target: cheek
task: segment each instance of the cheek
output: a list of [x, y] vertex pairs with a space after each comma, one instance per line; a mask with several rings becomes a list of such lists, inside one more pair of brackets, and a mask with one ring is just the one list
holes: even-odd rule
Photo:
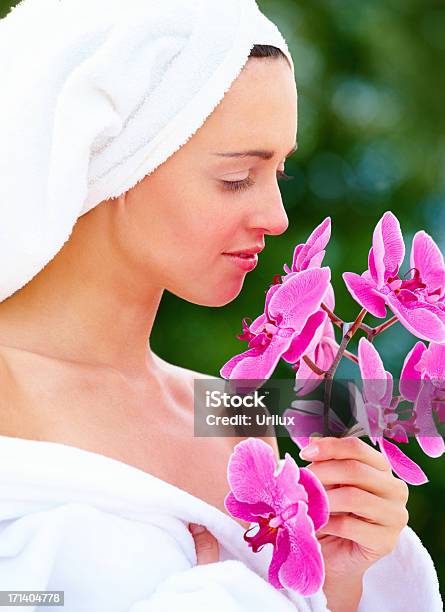
[[233, 237], [239, 222], [239, 207], [234, 206], [230, 207], [223, 194], [220, 194], [214, 184], [203, 180], [191, 182], [179, 189], [170, 187], [162, 198], [162, 204], [157, 206], [157, 216], [156, 231], [174, 251], [188, 252], [191, 260], [211, 258], [229, 248], [233, 243]]
[[179, 215], [194, 240], [196, 245], [200, 245], [201, 249], [216, 255], [236, 247], [239, 243], [238, 236], [243, 223], [243, 210], [235, 198], [231, 199], [230, 195], [224, 193], [213, 184], [210, 189], [197, 191], [180, 210]]
[[234, 266], [221, 254], [225, 251], [232, 250], [239, 244], [238, 236], [240, 227], [238, 219], [221, 212], [220, 201], [215, 198], [207, 201], [200, 193], [200, 200], [181, 202], [180, 209], [176, 205], [175, 219], [177, 223], [173, 228], [170, 221], [173, 214], [172, 210], [163, 218], [168, 227], [169, 243], [173, 245], [168, 257], [161, 262], [158, 260], [156, 267], [162, 266], [162, 277], [166, 288], [178, 296], [190, 302], [207, 306], [223, 306], [235, 299], [242, 288], [245, 273]]
[[236, 200], [218, 191], [214, 184], [206, 187], [206, 182], [201, 180], [196, 184], [180, 183], [182, 188], [164, 179], [147, 183], [127, 201], [126, 215], [130, 219], [131, 237], [125, 241], [131, 243], [132, 264], [141, 268], [143, 274], [149, 274], [151, 279], [183, 299], [194, 303], [211, 306], [222, 306], [234, 299], [240, 292], [245, 274], [228, 263], [221, 252], [236, 249], [240, 244], [238, 237], [243, 224], [242, 210]]
[[188, 184], [179, 188], [163, 180], [162, 185], [147, 182], [144, 190], [140, 191], [127, 205], [135, 244], [155, 262], [170, 260], [192, 265], [197, 261], [210, 261], [224, 250], [229, 250], [233, 245], [233, 238], [238, 222], [229, 215], [223, 197], [215, 193], [214, 187], [205, 189], [200, 185]]

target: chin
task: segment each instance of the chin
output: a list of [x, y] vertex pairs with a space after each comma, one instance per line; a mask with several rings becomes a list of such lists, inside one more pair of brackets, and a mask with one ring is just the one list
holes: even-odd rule
[[196, 305], [208, 307], [222, 307], [228, 304], [238, 297], [243, 285], [239, 283], [235, 287], [222, 283], [220, 287], [215, 287], [213, 291], [208, 286], [205, 295], [188, 294], [182, 295], [176, 294], [178, 297]]
[[241, 279], [236, 282], [221, 282], [210, 297], [210, 301], [209, 306], [220, 307], [224, 306], [228, 304], [237, 298], [243, 288], [244, 278], [243, 276]]

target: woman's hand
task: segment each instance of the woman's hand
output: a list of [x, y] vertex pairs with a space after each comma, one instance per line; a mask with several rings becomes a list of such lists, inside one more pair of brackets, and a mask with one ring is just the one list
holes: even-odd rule
[[[337, 438], [327, 437], [323, 438], [312, 438], [310, 446], [318, 446], [319, 452], [311, 458], [302, 451], [299, 456], [313, 462], [306, 467], [319, 478], [326, 490], [330, 505], [330, 517], [328, 523], [315, 533], [322, 548], [326, 571], [325, 592], [331, 604], [341, 599], [347, 589], [356, 593], [356, 604], [360, 600], [363, 574], [371, 565], [394, 549], [401, 531], [407, 524], [409, 516], [406, 507], [409, 491], [405, 482], [393, 476], [390, 465], [383, 454], [356, 437]], [[335, 609], [348, 609], [346, 605], [337, 605]], [[356, 610], [353, 604], [349, 609]]]
[[216, 539], [204, 526], [191, 523], [190, 522], [189, 529], [194, 539], [197, 559], [197, 565], [205, 564], [219, 561], [219, 545]]

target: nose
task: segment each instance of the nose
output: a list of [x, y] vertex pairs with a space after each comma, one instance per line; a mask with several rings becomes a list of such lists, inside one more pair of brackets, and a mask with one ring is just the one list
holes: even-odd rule
[[251, 218], [251, 225], [260, 230], [265, 234], [276, 235], [282, 235], [288, 228], [289, 222], [283, 203], [280, 191], [277, 185], [273, 190], [265, 190], [262, 197], [257, 197], [254, 206], [254, 211]]

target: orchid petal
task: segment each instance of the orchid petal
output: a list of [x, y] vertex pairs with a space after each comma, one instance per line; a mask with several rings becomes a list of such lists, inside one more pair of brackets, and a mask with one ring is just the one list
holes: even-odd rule
[[230, 487], [237, 501], [253, 504], [262, 502], [274, 508], [280, 500], [276, 498], [281, 494], [277, 490], [274, 472], [276, 468], [276, 456], [271, 446], [259, 439], [249, 438], [236, 444], [230, 457], [227, 468], [227, 476]]
[[350, 397], [351, 411], [358, 424], [361, 426], [375, 446], [376, 442], [376, 439], [371, 430], [371, 426], [370, 411], [368, 406], [364, 401], [362, 393], [355, 383], [348, 382], [348, 388]]
[[[286, 507], [301, 501], [307, 502], [307, 495], [304, 489], [299, 483], [299, 468], [293, 459], [287, 454], [286, 459], [277, 465], [276, 456], [271, 446], [260, 439], [249, 438], [242, 441], [235, 446], [227, 467], [227, 476], [230, 487], [237, 502], [245, 502], [250, 505], [256, 505], [261, 504], [260, 509], [265, 505], [272, 508], [274, 513], [279, 513]], [[236, 504], [230, 497], [228, 503]], [[239, 510], [239, 505], [234, 509]]]
[[237, 500], [232, 491], [230, 491], [227, 495], [224, 501], [224, 504], [228, 512], [233, 516], [249, 522], [255, 522], [258, 515], [267, 515], [273, 511], [273, 508], [268, 504], [263, 502], [259, 502], [251, 504]]
[[301, 501], [308, 502], [308, 496], [303, 486], [298, 486], [301, 471], [295, 461], [286, 451], [284, 460], [280, 460], [280, 470], [276, 476], [276, 486], [282, 493], [280, 504], [276, 505], [276, 510], [280, 511], [290, 505]]
[[391, 435], [390, 437], [399, 443], [408, 443], [409, 441], [408, 437], [405, 430], [402, 425], [396, 425], [395, 427], [391, 429]]
[[281, 583], [286, 587], [294, 590], [307, 597], [317, 592], [322, 586], [324, 579], [324, 563], [319, 542], [314, 536], [314, 528], [311, 519], [307, 516], [307, 505], [300, 502], [297, 514], [285, 522], [289, 534], [290, 552], [280, 569], [279, 575]]
[[320, 250], [325, 249], [330, 239], [331, 233], [331, 217], [326, 217], [313, 231], [305, 242], [311, 246], [317, 246]]
[[300, 271], [308, 268], [311, 258], [318, 253], [324, 250], [330, 240], [331, 230], [331, 220], [328, 216], [324, 221], [315, 228], [300, 251], [296, 260], [296, 264], [295, 269]]
[[265, 323], [269, 322], [266, 314], [264, 313], [263, 313], [253, 320], [249, 327], [249, 331], [255, 334], [258, 334], [263, 328]]
[[[325, 376], [317, 374], [304, 360], [301, 360], [296, 374], [294, 390], [298, 396], [304, 396], [316, 389], [323, 380]], [[328, 343], [321, 341], [320, 343], [312, 353], [308, 352], [306, 354], [322, 371], [327, 371], [333, 363], [338, 345], [336, 345], [336, 350]]]
[[[293, 441], [298, 445], [300, 449], [305, 447], [309, 442], [309, 438], [314, 432], [321, 433], [323, 429], [323, 413], [324, 407], [323, 403], [318, 400], [294, 400], [291, 404], [292, 408], [288, 408], [283, 412], [283, 416], [290, 421], [285, 427]], [[340, 433], [344, 432], [346, 428], [344, 424], [331, 408], [329, 411], [329, 428], [334, 433]], [[287, 418], [292, 416], [292, 420]]]
[[311, 257], [307, 264], [307, 269], [318, 267], [321, 267], [322, 262], [323, 262], [326, 251], [322, 250], [314, 255], [315, 256]]
[[377, 288], [381, 288], [384, 284], [390, 274], [397, 274], [405, 254], [405, 247], [399, 221], [392, 212], [388, 211], [382, 216], [375, 229], [373, 235], [373, 254], [377, 278]]
[[362, 337], [359, 342], [358, 349], [358, 354], [359, 366], [364, 387], [364, 394], [368, 402], [378, 403], [382, 401], [386, 393], [387, 387], [387, 376], [380, 356], [375, 348], [366, 338]]
[[345, 272], [342, 276], [348, 290], [354, 299], [364, 308], [376, 317], [384, 318], [386, 315], [385, 299], [368, 283], [368, 281], [359, 275], [351, 272]]
[[281, 527], [278, 531], [270, 565], [269, 564], [268, 576], [268, 580], [275, 588], [280, 589], [284, 588], [284, 585], [280, 582], [279, 573], [281, 567], [289, 555], [290, 549], [289, 535], [287, 529]]
[[400, 321], [412, 334], [421, 339], [433, 342], [445, 342], [445, 312], [441, 311], [437, 306], [416, 301], [412, 302], [412, 306], [410, 307], [400, 301], [395, 294], [391, 293], [384, 296], [387, 304]]
[[327, 307], [332, 311], [334, 310], [335, 306], [335, 297], [334, 290], [332, 284], [333, 283], [329, 283], [327, 291], [324, 298], [324, 302]]
[[304, 487], [308, 496], [308, 514], [312, 521], [314, 526], [314, 529], [317, 530], [324, 526], [329, 520], [329, 503], [327, 495], [323, 486], [320, 481], [309, 469], [302, 467], [300, 470], [300, 482]]
[[260, 347], [254, 347], [240, 354], [233, 356], [229, 361], [224, 364], [220, 370], [220, 374], [224, 379], [229, 379], [237, 365], [245, 360], [245, 359], [254, 358], [261, 354], [264, 350]]
[[426, 454], [432, 457], [438, 457], [442, 455], [445, 449], [444, 441], [442, 437], [438, 432], [433, 417], [433, 407], [432, 403], [434, 388], [430, 381], [424, 381], [415, 403], [415, 425], [419, 429], [419, 433], [415, 435], [419, 445]]
[[434, 436], [424, 436], [416, 435], [417, 440], [424, 453], [431, 457], [436, 458], [442, 456], [445, 450], [444, 439], [438, 433]]
[[292, 270], [297, 271], [297, 263], [298, 257], [301, 251], [305, 245], [305, 243], [301, 243], [296, 246], [294, 250], [292, 266]]
[[445, 290], [445, 268], [444, 259], [442, 254], [434, 240], [423, 230], [416, 233], [413, 238], [410, 262], [410, 267], [415, 268], [419, 271], [421, 280], [427, 285], [427, 289], [431, 292], [440, 288], [440, 297], [443, 297]]
[[291, 328], [297, 332], [301, 332], [310, 315], [319, 309], [327, 289], [331, 274], [330, 270], [327, 266], [323, 268], [315, 268], [306, 270], [299, 273], [280, 286], [280, 290], [276, 291], [271, 298], [269, 304], [269, 313], [276, 320], [280, 326], [287, 328]]
[[296, 363], [303, 354], [309, 351], [312, 345], [320, 340], [323, 331], [323, 327], [327, 317], [326, 311], [318, 311], [309, 317], [301, 332], [294, 334], [293, 338], [288, 350], [282, 355], [282, 358], [289, 363]]
[[378, 281], [377, 269], [376, 268], [373, 249], [371, 246], [368, 257], [368, 269], [370, 276], [372, 279], [374, 284], [377, 285]]
[[[287, 409], [283, 412], [283, 416], [287, 419], [291, 415], [293, 418], [293, 422], [289, 422], [284, 426], [288, 432], [293, 442], [301, 449], [308, 445], [310, 441], [309, 439], [312, 433], [320, 433], [323, 429], [323, 421], [322, 414], [314, 415], [298, 411], [298, 410]], [[304, 403], [321, 403], [316, 400], [312, 401], [309, 400]]]
[[[267, 380], [271, 376], [283, 353], [287, 351], [292, 341], [294, 334], [293, 330], [289, 329], [282, 329], [279, 333], [275, 334], [270, 341], [270, 343], [261, 350], [256, 347], [245, 352], [243, 359], [238, 361], [231, 371], [230, 379], [263, 380]], [[250, 350], [256, 351], [253, 355]], [[224, 376], [224, 370], [220, 374]]]
[[272, 297], [282, 286], [282, 283], [279, 283], [272, 285], [268, 290], [266, 294], [264, 312], [266, 317], [270, 317], [269, 308], [269, 304]]
[[387, 371], [386, 372], [386, 376], [387, 384], [385, 394], [381, 400], [380, 402], [384, 408], [385, 409], [389, 409], [390, 406], [393, 398], [393, 377], [391, 373]]
[[384, 417], [382, 406], [368, 403], [365, 403], [364, 406], [369, 424], [370, 434], [375, 439], [378, 437], [383, 435], [386, 427], [386, 423]]
[[382, 452], [387, 458], [394, 472], [402, 479], [409, 484], [418, 485], [428, 482], [428, 479], [425, 474], [418, 465], [405, 455], [397, 446], [383, 438], [379, 439], [379, 445]]
[[410, 351], [405, 358], [400, 376], [399, 387], [400, 392], [406, 400], [414, 402], [416, 399], [420, 389], [421, 381], [421, 372], [415, 367], [426, 349], [425, 343], [418, 341]]
[[[302, 358], [299, 363], [298, 369], [296, 371], [294, 390], [297, 395], [301, 397], [306, 395], [318, 387], [323, 379], [323, 377], [312, 370]], [[307, 352], [307, 356], [313, 361], [313, 354]]]
[[445, 345], [443, 345], [431, 342], [427, 350], [422, 353], [418, 366], [420, 371], [428, 376], [436, 387], [445, 387]]

